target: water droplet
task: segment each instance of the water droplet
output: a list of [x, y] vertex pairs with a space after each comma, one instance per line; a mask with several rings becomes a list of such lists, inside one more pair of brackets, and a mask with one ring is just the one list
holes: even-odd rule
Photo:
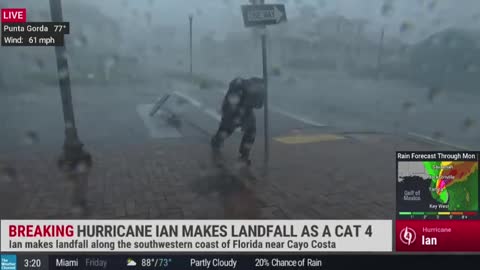
[[224, 139], [228, 137], [228, 133], [223, 131], [219, 133], [219, 137], [222, 139]]
[[413, 111], [415, 107], [415, 103], [414, 103], [410, 101], [405, 101], [402, 105], [403, 110], [409, 113], [413, 112]]
[[403, 22], [400, 26], [400, 30], [399, 28], [400, 33], [405, 33], [410, 32], [413, 28], [413, 24], [410, 22]]
[[196, 15], [198, 16], [202, 16], [203, 14], [203, 13], [202, 9], [198, 8], [196, 10]]
[[430, 87], [428, 90], [427, 96], [428, 100], [432, 103], [436, 102], [442, 94], [444, 92], [438, 87]]
[[450, 73], [454, 71], [454, 69], [452, 65], [450, 64], [449, 64], [444, 68], [444, 72], [446, 73]]
[[335, 105], [328, 105], [327, 107], [327, 111], [330, 113], [334, 113], [337, 112], [337, 109]]
[[427, 7], [430, 11], [433, 11], [436, 7], [437, 6], [437, 2], [438, 1], [434, 0], [430, 2]]
[[422, 72], [426, 72], [430, 69], [429, 68], [428, 64], [424, 63], [420, 65], [420, 71]]
[[131, 15], [136, 18], [137, 16], [138, 18], [138, 10], [134, 8], [135, 9], [132, 9]]
[[440, 131], [435, 131], [434, 133], [433, 131], [432, 138], [436, 140], [441, 140], [444, 136], [444, 134]]
[[40, 20], [43, 21], [45, 21], [49, 19], [50, 17], [50, 12], [47, 10], [43, 10], [39, 11], [38, 15]]
[[81, 206], [73, 206], [71, 209], [71, 213], [72, 215], [77, 217], [82, 216], [83, 216], [85, 212], [85, 208]]
[[454, 38], [449, 38], [446, 40], [446, 44], [448, 48], [453, 49], [457, 48], [458, 44], [458, 41]]
[[18, 55], [21, 60], [26, 60], [27, 58], [27, 54], [26, 53], [22, 51], [22, 53], [21, 51]]
[[82, 48], [88, 45], [88, 39], [86, 34], [82, 32], [79, 33], [79, 34], [73, 37], [73, 44], [75, 47]]
[[2, 167], [0, 171], [0, 182], [6, 183], [10, 183], [14, 182], [17, 178], [17, 171], [12, 167]]
[[230, 94], [227, 99], [229, 103], [233, 106], [239, 105], [238, 104], [240, 100], [240, 97], [238, 95], [234, 94]]
[[61, 60], [69, 62], [70, 58], [69, 54], [65, 51], [66, 52], [63, 52], [60, 56]]
[[469, 130], [475, 126], [475, 120], [471, 119], [473, 118], [467, 117], [463, 122], [463, 128], [467, 130]]
[[239, 117], [235, 117], [237, 118], [234, 118], [234, 123], [235, 125], [239, 125], [241, 123], [241, 119]]
[[381, 9], [381, 14], [384, 16], [391, 16], [393, 13], [393, 5], [392, 1], [385, 1], [382, 6]]
[[67, 68], [61, 68], [58, 72], [58, 74], [59, 78], [63, 80], [63, 79], [67, 79], [69, 75], [69, 72]]
[[147, 11], [145, 14], [145, 18], [147, 26], [150, 26], [152, 23], [152, 17], [151, 13]]
[[296, 82], [296, 78], [294, 77], [289, 77], [286, 82], [288, 85], [294, 85]]
[[395, 129], [399, 129], [401, 124], [400, 125], [400, 121], [396, 120], [393, 122], [393, 126]]
[[281, 74], [281, 69], [278, 67], [273, 67], [271, 72], [273, 76], [280, 76]]
[[176, 104], [176, 105], [180, 106], [184, 105], [188, 103], [185, 99], [178, 97], [177, 97], [175, 102]]
[[28, 145], [32, 145], [38, 143], [39, 139], [38, 134], [34, 131], [28, 131], [25, 133], [24, 140], [23, 138], [24, 143]]
[[152, 49], [155, 53], [161, 54], [163, 50], [161, 45], [154, 45]]
[[43, 59], [38, 57], [37, 56], [34, 60], [35, 66], [37, 70], [43, 70], [45, 67], [45, 63]]
[[471, 63], [469, 64], [467, 64], [465, 70], [466, 68], [466, 72], [471, 73], [475, 73], [479, 71], [479, 69], [475, 64]]
[[433, 46], [439, 46], [441, 43], [441, 39], [438, 37], [434, 37], [430, 40], [430, 44]]
[[87, 76], [87, 78], [91, 80], [94, 79], [95, 79], [95, 74], [91, 73], [88, 73]]
[[177, 128], [181, 128], [182, 124], [181, 120], [178, 116], [174, 114], [170, 114], [167, 119], [167, 124], [173, 127]]
[[106, 68], [110, 68], [114, 67], [117, 63], [119, 57], [116, 55], [111, 55], [113, 56], [108, 56], [104, 61], [104, 65]]
[[75, 166], [74, 171], [76, 173], [83, 174], [81, 173], [86, 173], [88, 172], [90, 168], [89, 164], [87, 164], [87, 162], [82, 161], [80, 162]]

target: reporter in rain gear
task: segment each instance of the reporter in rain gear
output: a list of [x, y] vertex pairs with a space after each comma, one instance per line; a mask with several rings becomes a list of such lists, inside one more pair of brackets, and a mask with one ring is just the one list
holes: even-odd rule
[[218, 130], [211, 140], [211, 144], [214, 155], [214, 157], [218, 157], [221, 148], [224, 142], [237, 128], [241, 128], [243, 135], [239, 149], [240, 161], [247, 165], [251, 165], [250, 152], [255, 141], [256, 131], [256, 121], [254, 109], [259, 109], [264, 106], [265, 98], [265, 85], [263, 79], [254, 77], [247, 79], [237, 78], [231, 81], [227, 92], [224, 98], [221, 109], [222, 117]]

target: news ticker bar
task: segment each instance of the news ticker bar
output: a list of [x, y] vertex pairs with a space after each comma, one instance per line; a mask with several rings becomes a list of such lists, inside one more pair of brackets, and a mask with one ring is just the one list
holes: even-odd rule
[[64, 35], [70, 33], [70, 26], [68, 22], [28, 22], [26, 23], [2, 23], [1, 28], [1, 33], [2, 37], [1, 42], [1, 46], [64, 46], [65, 42]]
[[429, 266], [424, 269], [456, 269], [462, 266], [473, 266], [478, 265], [480, 255], [455, 255], [451, 254], [433, 255], [384, 255], [380, 254], [370, 255], [313, 255], [309, 254], [295, 255], [272, 255], [250, 254], [246, 255], [226, 254], [217, 255], [179, 254], [162, 254], [108, 255], [75, 255], [1, 254], [2, 270], [52, 270], [67, 269], [71, 270], [82, 269], [125, 270], [152, 269], [169, 269], [173, 270], [198, 269], [349, 269], [389, 269], [393, 267], [397, 269], [418, 269], [422, 266]]
[[392, 220], [386, 220], [124, 220], [120, 221], [116, 220], [1, 220], [1, 235], [0, 240], [2, 252], [103, 252], [203, 252], [207, 253], [220, 252], [343, 252], [392, 252]]

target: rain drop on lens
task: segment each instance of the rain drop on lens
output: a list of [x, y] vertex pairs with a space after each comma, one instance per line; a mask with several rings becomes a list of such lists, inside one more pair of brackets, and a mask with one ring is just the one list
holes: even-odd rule
[[238, 95], [237, 95], [231, 94], [233, 95], [229, 95], [228, 100], [228, 102], [232, 105], [237, 105], [239, 103], [240, 99]]
[[466, 68], [466, 72], [471, 73], [475, 73], [479, 71], [478, 67], [475, 64], [471, 63], [469, 64], [467, 64], [465, 70]]
[[15, 169], [12, 167], [4, 167], [0, 169], [0, 181], [6, 183], [10, 183], [15, 181], [17, 177], [17, 173]]
[[87, 36], [83, 33], [80, 33], [80, 34], [74, 37], [73, 42], [74, 46], [77, 47], [81, 48], [87, 46], [88, 42]]
[[37, 133], [34, 131], [27, 131], [25, 134], [24, 139], [24, 143], [28, 145], [32, 145], [37, 143], [39, 140]]
[[34, 60], [36, 69], [39, 70], [43, 70], [45, 66], [45, 64], [43, 60], [44, 59], [42, 59], [38, 57], [37, 56]]
[[441, 89], [437, 87], [431, 87], [428, 89], [428, 93], [427, 96], [428, 100], [432, 103], [438, 100], [442, 94], [443, 93]]
[[69, 74], [68, 69], [64, 68], [63, 68], [59, 70], [59, 78], [62, 79], [67, 79]]
[[465, 130], [469, 130], [473, 128], [475, 124], [475, 120], [471, 119], [473, 118], [467, 117], [463, 122], [463, 127]]
[[225, 139], [227, 137], [227, 133], [225, 132], [220, 132], [219, 135], [220, 138]]
[[409, 101], [405, 101], [402, 105], [403, 110], [409, 113], [413, 112], [415, 105], [413, 102]]
[[439, 131], [434, 131], [432, 135], [433, 139], [440, 140], [444, 137], [444, 134], [443, 133]]
[[393, 11], [393, 5], [392, 1], [389, 0], [384, 2], [381, 8], [381, 14], [384, 16], [388, 16], [392, 15]]
[[89, 167], [87, 163], [85, 162], [79, 162], [75, 167], [75, 172], [78, 173], [84, 173], [88, 172]]
[[399, 29], [401, 33], [406, 33], [410, 32], [413, 28], [413, 24], [409, 22], [404, 22], [400, 25], [400, 29]]

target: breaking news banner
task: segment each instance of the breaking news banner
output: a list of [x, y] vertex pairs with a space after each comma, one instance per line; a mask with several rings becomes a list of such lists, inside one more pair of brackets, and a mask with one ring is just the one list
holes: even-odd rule
[[386, 220], [121, 220], [1, 220], [1, 252], [160, 252], [392, 252], [392, 220]]

